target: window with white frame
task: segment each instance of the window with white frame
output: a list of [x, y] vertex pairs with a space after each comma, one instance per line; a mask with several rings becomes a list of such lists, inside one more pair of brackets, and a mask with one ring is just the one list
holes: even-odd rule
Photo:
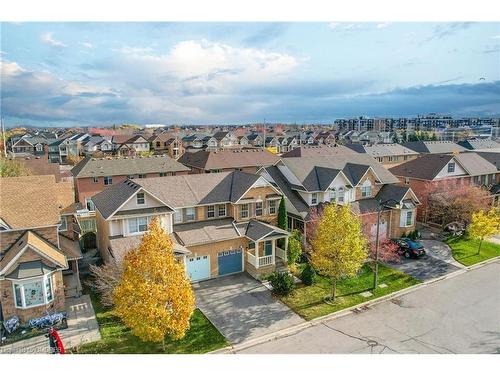
[[255, 215], [258, 216], [262, 216], [263, 214], [263, 202], [261, 201], [259, 201], [255, 203]]
[[178, 209], [174, 211], [174, 223], [181, 223], [183, 221], [182, 216], [182, 210], [180, 209]]
[[226, 205], [224, 204], [220, 204], [222, 205], [218, 205], [218, 215], [219, 217], [223, 217], [226, 216]]
[[318, 193], [312, 193], [311, 196], [311, 205], [317, 205], [318, 203]]
[[138, 174], [138, 178], [141, 179], [146, 178], [146, 174]]
[[410, 226], [413, 225], [413, 211], [407, 211], [406, 214], [406, 220], [405, 222], [406, 226]]
[[409, 227], [414, 225], [414, 210], [401, 210], [400, 226], [403, 227]]
[[211, 206], [207, 206], [207, 208], [206, 215], [207, 213], [207, 218], [214, 218], [215, 216], [215, 206], [213, 205], [209, 205]]
[[136, 197], [137, 201], [137, 204], [140, 205], [144, 205], [145, 203], [145, 194], [142, 192], [138, 193], [137, 193]]
[[276, 214], [276, 205], [277, 201], [275, 200], [270, 200], [268, 203], [269, 210], [269, 214], [272, 215]]
[[98, 183], [99, 182], [99, 178], [97, 177], [93, 177], [93, 183]]
[[330, 197], [329, 200], [331, 202], [336, 202], [336, 193], [337, 193], [335, 188], [331, 188], [329, 192]]
[[344, 203], [345, 191], [343, 187], [339, 187], [338, 189], [337, 202], [340, 203]]
[[147, 217], [139, 217], [135, 218], [129, 218], [128, 221], [128, 232], [131, 234], [138, 233], [142, 233], [147, 231], [148, 221], [149, 223], [149, 218]]
[[363, 184], [361, 188], [361, 193], [362, 197], [371, 197], [372, 191], [372, 186], [370, 181], [368, 180], [366, 180]]
[[29, 308], [46, 304], [52, 301], [54, 297], [52, 282], [52, 274], [49, 274], [42, 277], [30, 279], [25, 281], [13, 282], [15, 302], [16, 307], [21, 308]]
[[240, 218], [248, 218], [249, 214], [249, 205], [247, 204], [243, 204], [241, 205], [240, 206]]
[[112, 176], [105, 176], [104, 179], [104, 185], [111, 185], [112, 183]]
[[194, 221], [196, 216], [195, 208], [193, 207], [188, 207], [190, 208], [186, 208], [186, 220], [189, 221]]
[[449, 163], [448, 164], [448, 173], [453, 173], [455, 170], [455, 163], [453, 162]]

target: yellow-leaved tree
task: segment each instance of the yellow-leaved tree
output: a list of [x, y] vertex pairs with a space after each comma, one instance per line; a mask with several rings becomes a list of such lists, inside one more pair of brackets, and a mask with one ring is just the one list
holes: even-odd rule
[[477, 254], [480, 255], [481, 246], [484, 239], [495, 234], [499, 232], [500, 218], [497, 212], [493, 208], [486, 213], [482, 210], [472, 214], [472, 220], [470, 225], [468, 229], [468, 233], [471, 238], [479, 240], [479, 244]]
[[362, 266], [367, 257], [367, 245], [366, 240], [362, 232], [360, 220], [351, 212], [348, 205], [343, 206], [331, 204], [327, 205], [317, 223], [311, 243], [311, 261], [314, 268], [322, 275], [331, 277], [332, 281], [332, 293], [331, 300], [334, 301], [336, 296], [336, 289], [337, 281], [343, 277], [352, 277], [356, 275], [358, 271]]
[[195, 300], [190, 281], [185, 273], [184, 263], [175, 260], [172, 241], [168, 234], [161, 228], [158, 219], [154, 219], [149, 226], [149, 230], [143, 237], [139, 247], [128, 252], [123, 260], [123, 277], [114, 292], [115, 313], [132, 331], [132, 333], [144, 341], [159, 342], [164, 341], [166, 337], [177, 339], [183, 338], [190, 325], [190, 320], [195, 308]]

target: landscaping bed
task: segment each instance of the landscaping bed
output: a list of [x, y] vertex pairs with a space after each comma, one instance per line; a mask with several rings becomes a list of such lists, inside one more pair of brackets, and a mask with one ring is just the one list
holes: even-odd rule
[[83, 345], [77, 348], [73, 348], [71, 352], [77, 354], [150, 354], [163, 353], [168, 354], [172, 353], [183, 354], [205, 353], [211, 351], [224, 347], [227, 343], [225, 339], [203, 314], [200, 310], [196, 309], [191, 319], [191, 327], [183, 339], [176, 341], [165, 339], [165, 344], [161, 343], [144, 342], [130, 332], [130, 329], [123, 324], [119, 318], [114, 315], [112, 310], [103, 306], [100, 302], [96, 293], [89, 289], [85, 293], [90, 295], [100, 329], [102, 339], [99, 341]]
[[[300, 285], [288, 296], [279, 298], [287, 305], [304, 319], [309, 320], [335, 312], [382, 296], [420, 283], [420, 281], [399, 271], [382, 264], [379, 264], [379, 286], [375, 292], [372, 288], [373, 284], [373, 273], [369, 265], [364, 265], [359, 272], [357, 277], [345, 279], [337, 282], [337, 297], [334, 302], [325, 303], [324, 298], [331, 296], [332, 290], [332, 283], [330, 278], [325, 277], [318, 275], [314, 284], [310, 286]], [[298, 266], [297, 275], [306, 266], [303, 264]], [[373, 295], [365, 297], [359, 294], [365, 292], [371, 292]], [[386, 288], [380, 288], [380, 284], [385, 284]]]
[[466, 236], [461, 237], [453, 237], [446, 240], [446, 242], [452, 250], [452, 254], [455, 260], [466, 266], [472, 265], [492, 258], [500, 256], [500, 245], [491, 242], [483, 241], [479, 255], [477, 252], [479, 245], [479, 241], [469, 238]]

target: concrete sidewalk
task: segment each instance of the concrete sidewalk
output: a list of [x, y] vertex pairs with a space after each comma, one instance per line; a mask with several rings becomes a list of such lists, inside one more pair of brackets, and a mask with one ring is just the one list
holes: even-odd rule
[[[68, 314], [67, 328], [59, 332], [66, 350], [83, 344], [99, 340], [101, 337], [94, 310], [89, 295], [84, 295], [78, 298], [70, 298], [66, 299], [66, 310]], [[43, 334], [32, 338], [15, 342], [4, 346], [0, 346], [0, 354], [48, 354], [50, 351], [48, 340]]]

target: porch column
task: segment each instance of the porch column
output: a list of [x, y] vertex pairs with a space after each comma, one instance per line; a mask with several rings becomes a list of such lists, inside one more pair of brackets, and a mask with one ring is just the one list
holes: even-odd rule
[[285, 237], [285, 245], [283, 251], [284, 249], [284, 257], [285, 262], [287, 262], [287, 258], [288, 244], [288, 237], [289, 236]]
[[272, 264], [275, 264], [275, 253], [276, 241], [278, 240], [274, 239], [272, 242]]
[[255, 243], [254, 253], [255, 257], [255, 263], [254, 265], [257, 270], [259, 267], [259, 241], [255, 241], [254, 243]]

